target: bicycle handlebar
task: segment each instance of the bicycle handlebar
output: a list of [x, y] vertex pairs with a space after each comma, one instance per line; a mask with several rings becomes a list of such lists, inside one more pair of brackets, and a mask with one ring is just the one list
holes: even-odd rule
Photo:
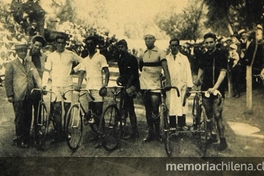
[[222, 94], [217, 90], [216, 89], [213, 93], [209, 93], [208, 91], [197, 90], [193, 90], [195, 91], [190, 91], [190, 93], [200, 93], [205, 94], [205, 97], [210, 97], [210, 94], [212, 94], [219, 97], [222, 97]]
[[177, 93], [178, 98], [180, 95], [180, 93], [178, 87], [174, 86], [172, 86], [170, 87], [159, 88], [153, 89], [145, 89], [148, 91], [160, 91], [158, 90], [163, 91], [168, 91], [172, 89], [175, 89]]
[[90, 93], [90, 91], [86, 89], [74, 90], [76, 89], [70, 89], [66, 91], [62, 94], [62, 98], [65, 100], [67, 99], [65, 95], [66, 95], [67, 92], [71, 91], [82, 92], [86, 92], [84, 93], [79, 95], [80, 97], [86, 94], [90, 97], [93, 102], [95, 99]]
[[58, 101], [57, 100], [57, 97], [55, 93], [53, 91], [49, 90], [49, 91], [38, 88], [34, 88], [30, 91], [30, 95], [32, 95], [34, 91], [38, 91], [43, 95], [46, 93], [50, 93], [54, 94], [55, 97], [54, 100], [55, 98], [54, 102]]

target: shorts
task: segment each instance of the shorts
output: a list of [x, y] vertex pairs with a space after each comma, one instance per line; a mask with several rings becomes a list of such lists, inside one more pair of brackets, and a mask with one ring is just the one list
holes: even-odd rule
[[63, 102], [68, 102], [68, 103], [72, 102], [72, 97], [73, 91], [70, 91], [65, 94], [65, 98], [67, 99], [63, 99], [62, 96], [67, 90], [69, 90], [73, 89], [73, 86], [60, 87], [58, 86], [52, 86], [52, 93], [53, 91], [57, 99], [55, 100], [58, 102], [65, 101]]
[[104, 98], [99, 95], [99, 90], [91, 89], [89, 90], [91, 95], [94, 99], [94, 102], [103, 102]]

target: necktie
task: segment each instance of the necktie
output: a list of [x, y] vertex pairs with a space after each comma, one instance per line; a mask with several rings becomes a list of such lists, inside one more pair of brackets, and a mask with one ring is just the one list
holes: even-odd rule
[[22, 63], [22, 64], [25, 70], [27, 71], [26, 65], [26, 61], [24, 59]]

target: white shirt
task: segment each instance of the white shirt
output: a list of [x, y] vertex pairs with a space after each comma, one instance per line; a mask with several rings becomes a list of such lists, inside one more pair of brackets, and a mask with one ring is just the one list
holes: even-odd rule
[[72, 82], [72, 78], [70, 74], [72, 70], [72, 64], [75, 62], [81, 62], [82, 60], [82, 58], [76, 54], [71, 51], [65, 49], [62, 53], [58, 53], [57, 51], [52, 52], [54, 53], [49, 54], [47, 58], [47, 62], [45, 64], [45, 69], [48, 70], [50, 75], [48, 76], [44, 72], [43, 79], [43, 84], [47, 84], [47, 83], [49, 76], [52, 80], [52, 86], [56, 86], [63, 87], [71, 86], [73, 84]]
[[85, 58], [83, 60], [79, 65], [74, 68], [75, 71], [77, 71], [81, 70], [86, 71], [86, 87], [89, 91], [90, 89], [99, 90], [103, 85], [103, 77], [102, 70], [104, 67], [108, 67], [108, 65], [106, 59], [102, 54], [97, 53], [96, 52], [92, 58], [91, 58], [88, 56]]
[[171, 81], [171, 85], [174, 86], [178, 87], [180, 95], [180, 97], [177, 96], [176, 91], [175, 89], [171, 89], [171, 90], [167, 92], [167, 102], [169, 109], [169, 115], [173, 115], [182, 116], [182, 115], [187, 113], [188, 109], [188, 106], [186, 102], [186, 106], [182, 107], [183, 101], [183, 100], [187, 87], [191, 87], [193, 86], [192, 79], [192, 75], [190, 65], [188, 58], [184, 55], [178, 52], [175, 59], [171, 53], [166, 56], [166, 58], [170, 75]]

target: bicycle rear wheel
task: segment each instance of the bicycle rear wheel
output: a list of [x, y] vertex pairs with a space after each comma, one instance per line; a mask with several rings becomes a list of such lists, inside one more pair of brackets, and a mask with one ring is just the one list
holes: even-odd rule
[[67, 144], [70, 149], [74, 151], [77, 150], [80, 144], [82, 136], [83, 130], [82, 113], [79, 105], [78, 104], [74, 104], [69, 110], [67, 114], [67, 118], [66, 133], [67, 137], [66, 135]]
[[103, 131], [103, 145], [104, 149], [108, 151], [112, 151], [116, 149], [119, 143], [121, 135], [122, 127], [122, 123], [120, 120], [120, 114], [119, 109], [115, 106], [117, 105], [110, 105], [104, 110], [103, 115], [101, 118], [100, 126], [102, 127]]
[[39, 105], [37, 118], [36, 120], [35, 118], [36, 122], [34, 122], [34, 141], [37, 149], [41, 149], [44, 145], [46, 140], [46, 136], [48, 132], [49, 120], [46, 105], [44, 103], [40, 103]]
[[200, 130], [199, 141], [199, 146], [201, 150], [203, 158], [206, 154], [207, 148], [208, 132], [207, 123], [207, 118], [206, 113], [204, 107], [201, 107], [201, 116], [200, 127], [199, 132]]

